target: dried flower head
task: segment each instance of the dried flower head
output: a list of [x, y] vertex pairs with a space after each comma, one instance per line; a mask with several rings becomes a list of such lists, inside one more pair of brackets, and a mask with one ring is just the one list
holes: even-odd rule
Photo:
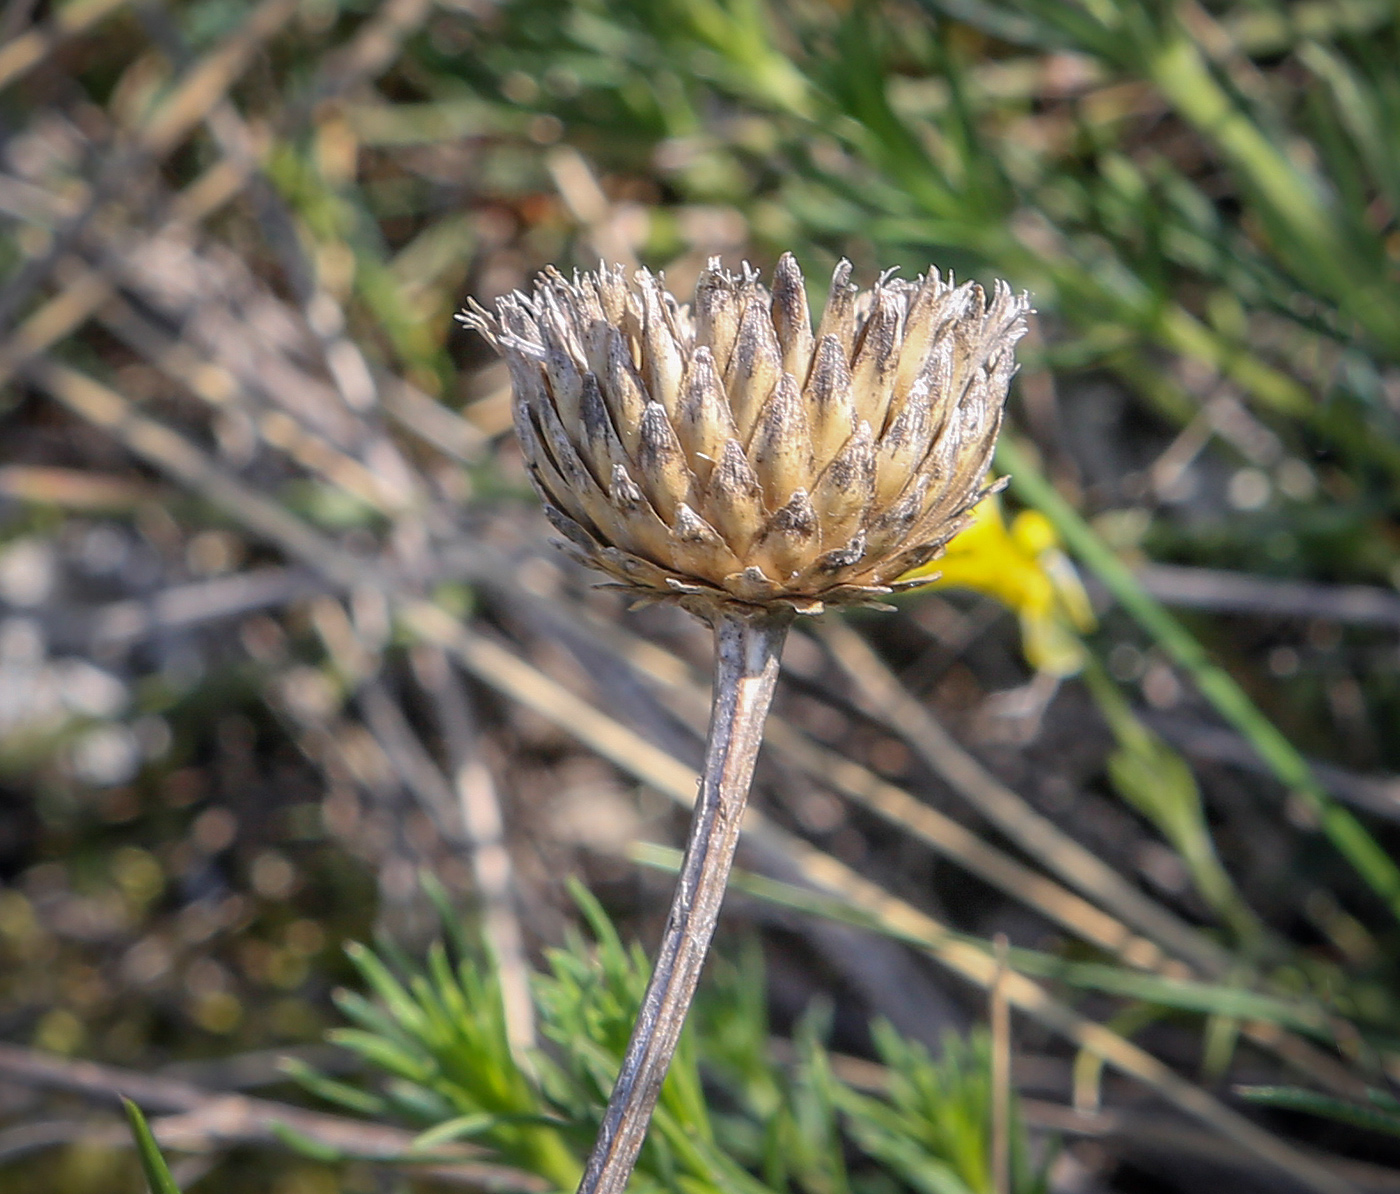
[[865, 293], [850, 284], [851, 264], [837, 265], [819, 325], [813, 330], [804, 280], [792, 254], [783, 255], [769, 291], [748, 266], [735, 276], [713, 259], [697, 283], [693, 309], [681, 305], [648, 270], [627, 278], [621, 266], [567, 278], [547, 269], [529, 296], [520, 291], [497, 300], [495, 316], [477, 307], [460, 317], [485, 335], [505, 358], [513, 380], [515, 425], [525, 457], [549, 518], [579, 558], [647, 598], [672, 598], [705, 615], [726, 604], [784, 605], [816, 613], [826, 604], [872, 603], [900, 586], [897, 578], [932, 559], [963, 525], [982, 491], [1027, 310], [1026, 299], [999, 282], [989, 300], [974, 282], [956, 286], [933, 270], [912, 283], [884, 275]]

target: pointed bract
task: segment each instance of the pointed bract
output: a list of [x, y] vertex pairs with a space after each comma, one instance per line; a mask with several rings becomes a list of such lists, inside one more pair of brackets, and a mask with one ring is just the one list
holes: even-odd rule
[[784, 506], [797, 489], [809, 489], [814, 478], [814, 461], [805, 408], [792, 374], [784, 373], [760, 413], [748, 454], [763, 492], [766, 505], [772, 511]]
[[713, 256], [697, 282], [694, 303], [696, 325], [695, 334], [697, 344], [709, 347], [719, 372], [724, 373], [727, 369], [737, 336], [742, 311], [739, 285], [736, 279], [722, 268], [719, 258]]
[[818, 343], [804, 393], [804, 399], [808, 407], [816, 467], [822, 468], [841, 450], [857, 426], [849, 363], [839, 340], [833, 335], [824, 335]]
[[851, 263], [843, 259], [839, 262], [834, 271], [822, 317], [816, 333], [817, 341], [828, 335], [835, 337], [848, 361], [851, 356], [856, 332], [855, 319], [855, 301], [858, 289], [849, 282], [852, 271]]
[[761, 487], [738, 440], [731, 439], [725, 444], [718, 463], [711, 475], [703, 507], [704, 515], [722, 534], [741, 560], [764, 525], [766, 515]]
[[784, 252], [776, 267], [772, 291], [772, 319], [778, 340], [783, 369], [794, 377], [800, 390], [804, 386], [811, 366], [814, 342], [805, 285], [794, 255]]
[[690, 467], [701, 487], [707, 483], [726, 442], [737, 434], [722, 382], [716, 369], [711, 349], [701, 345], [694, 352], [682, 383], [680, 399], [675, 421], [677, 434], [688, 459]]
[[741, 440], [747, 441], [757, 421], [759, 413], [776, 386], [783, 372], [776, 335], [767, 306], [761, 297], [752, 293], [747, 296], [734, 345], [724, 379], [735, 424]]
[[874, 293], [872, 308], [860, 332], [859, 345], [851, 364], [851, 381], [857, 417], [868, 421], [877, 435], [883, 433], [898, 368], [902, 336], [904, 297], [901, 287], [881, 286]]

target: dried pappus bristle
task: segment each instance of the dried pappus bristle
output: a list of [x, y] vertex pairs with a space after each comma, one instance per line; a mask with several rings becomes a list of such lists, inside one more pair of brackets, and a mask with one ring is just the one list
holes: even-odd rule
[[887, 274], [864, 294], [850, 284], [851, 265], [838, 263], [815, 332], [805, 282], [793, 255], [782, 255], [769, 293], [748, 266], [736, 275], [713, 258], [697, 282], [692, 313], [650, 272], [605, 268], [567, 280], [555, 270], [544, 273], [532, 291], [498, 299], [494, 315], [475, 305], [459, 317], [502, 352], [513, 380], [515, 425], [533, 481], [574, 553], [646, 596], [680, 601], [701, 614], [724, 605], [784, 605], [810, 612], [825, 603], [878, 602], [905, 569], [936, 555], [981, 493], [1029, 306], [1000, 282], [988, 298], [976, 284], [954, 285], [933, 270], [911, 284]]

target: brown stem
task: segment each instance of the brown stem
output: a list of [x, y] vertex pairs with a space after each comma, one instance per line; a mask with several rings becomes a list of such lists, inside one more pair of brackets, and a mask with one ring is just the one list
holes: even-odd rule
[[633, 1169], [683, 1026], [714, 931], [737, 844], [754, 766], [779, 668], [779, 656], [792, 616], [784, 611], [755, 610], [750, 613], [722, 613], [714, 619], [716, 667], [712, 711], [703, 771], [686, 851], [656, 963], [593, 1150], [578, 1194], [621, 1194]]

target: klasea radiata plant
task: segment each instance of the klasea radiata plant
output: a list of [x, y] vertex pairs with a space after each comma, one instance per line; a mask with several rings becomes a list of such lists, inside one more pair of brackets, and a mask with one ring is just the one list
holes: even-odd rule
[[709, 947], [733, 856], [783, 642], [794, 615], [842, 605], [880, 605], [907, 572], [930, 561], [967, 522], [984, 486], [1028, 305], [1000, 282], [989, 298], [975, 282], [957, 286], [934, 270], [910, 283], [885, 273], [864, 293], [851, 284], [849, 262], [837, 265], [819, 322], [813, 327], [805, 282], [793, 256], [784, 254], [768, 289], [748, 265], [734, 275], [713, 259], [698, 281], [692, 307], [683, 306], [651, 272], [611, 267], [572, 278], [547, 269], [531, 290], [501, 297], [493, 314], [475, 305], [461, 316], [502, 354], [512, 375], [514, 424], [531, 478], [567, 551], [645, 601], [675, 601], [713, 626], [716, 669], [709, 735], [689, 841], [657, 960], [579, 1194], [620, 1194], [633, 1168]]

